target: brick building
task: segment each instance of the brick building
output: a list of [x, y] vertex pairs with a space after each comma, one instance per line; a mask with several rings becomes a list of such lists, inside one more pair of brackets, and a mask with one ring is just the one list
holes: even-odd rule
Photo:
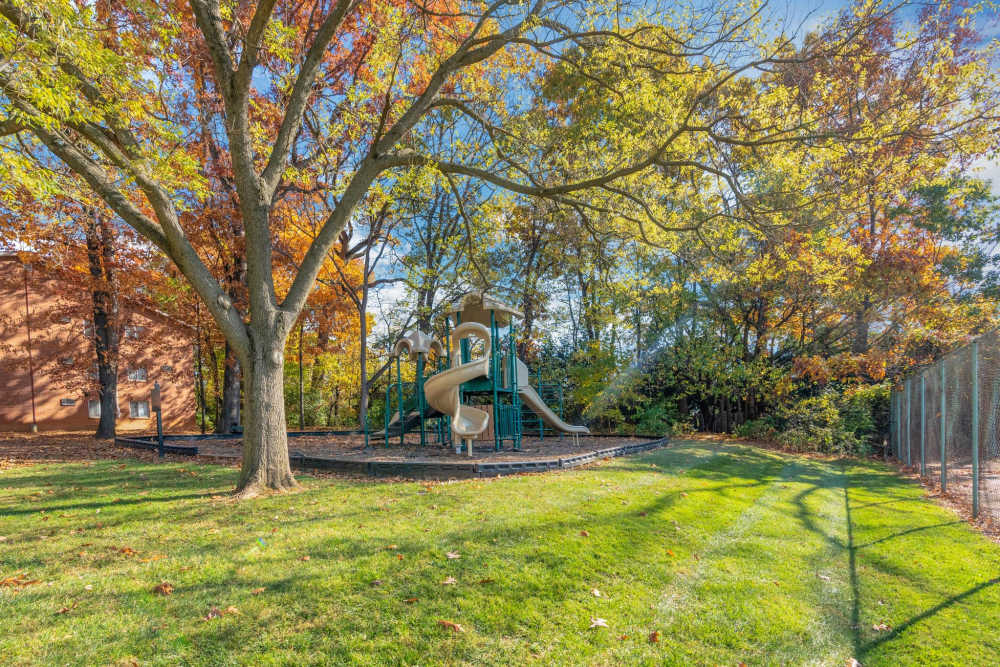
[[[44, 263], [25, 264], [15, 255], [0, 255], [0, 431], [29, 431], [34, 421], [40, 430], [95, 430], [101, 413], [97, 390], [96, 355], [92, 334], [93, 301], [87, 285], [69, 286], [58, 271], [45, 270]], [[118, 372], [118, 431], [149, 431], [155, 428], [155, 417], [150, 408], [150, 393], [155, 382], [161, 383], [164, 429], [183, 430], [194, 428], [196, 405], [193, 342], [194, 334], [190, 327], [148, 307], [122, 299], [119, 307], [122, 326]]]

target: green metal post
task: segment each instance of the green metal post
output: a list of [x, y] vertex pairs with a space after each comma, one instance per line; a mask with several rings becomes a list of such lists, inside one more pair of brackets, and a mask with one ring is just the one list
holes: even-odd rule
[[925, 400], [925, 378], [922, 373], [920, 380], [920, 470], [921, 477], [926, 476], [925, 441], [926, 423]]
[[415, 380], [417, 405], [420, 421], [420, 446], [426, 446], [426, 434], [424, 396], [423, 388], [424, 380], [423, 376], [424, 372], [424, 353], [418, 353], [416, 364], [416, 376]]
[[890, 388], [889, 393], [889, 446], [885, 453], [886, 460], [889, 460], [889, 452], [891, 452], [896, 445], [896, 431], [900, 430], [896, 426], [896, 392]]
[[[537, 385], [539, 396], [542, 396], [541, 364], [539, 364], [537, 374]], [[539, 435], [540, 440], [543, 441], [544, 439], [544, 422], [539, 415], [537, 418], [538, 423]]]
[[947, 482], [946, 463], [946, 402], [946, 370], [944, 360], [939, 361], [940, 369], [940, 464], [941, 486], [942, 493], [946, 491]]
[[907, 466], [911, 466], [911, 411], [911, 381], [907, 380], [905, 384], [906, 406], [905, 404], [906, 416], [906, 460]]
[[390, 416], [392, 412], [391, 405], [391, 391], [392, 387], [391, 376], [391, 370], [390, 372], [386, 387], [386, 395], [384, 413], [384, 443], [387, 448], [389, 445], [389, 428]]
[[[513, 446], [514, 450], [519, 451], [521, 447], [523, 425], [522, 416], [522, 410], [519, 393], [517, 390], [517, 379], [515, 337], [513, 327], [513, 318], [511, 317], [508, 329], [508, 347], [511, 371], [512, 371], [511, 396], [512, 426], [514, 430], [514, 439]], [[530, 374], [528, 380], [530, 385]]]
[[405, 433], [404, 424], [405, 419], [403, 399], [401, 375], [400, 358], [398, 355], [396, 359], [397, 387], [397, 395], [399, 414], [400, 446], [404, 445], [405, 441], [404, 440]]
[[499, 381], [497, 369], [498, 365], [497, 361], [499, 352], [498, 329], [494, 310], [490, 310], [491, 361], [490, 359], [492, 393], [493, 397], [493, 424], [495, 451], [500, 451], [502, 444], [501, 424], [499, 417], [501, 413], [498, 397], [498, 392], [497, 385]]
[[975, 520], [979, 514], [979, 496], [980, 476], [979, 453], [979, 387], [980, 383], [979, 372], [979, 364], [978, 341], [974, 341], [971, 348], [972, 358], [972, 394], [971, 398], [972, 408], [971, 440], [972, 446], [972, 474], [973, 478], [972, 501], [972, 515]]

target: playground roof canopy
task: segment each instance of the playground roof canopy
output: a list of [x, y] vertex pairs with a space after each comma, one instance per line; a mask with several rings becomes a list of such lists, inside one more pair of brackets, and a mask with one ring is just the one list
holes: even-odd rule
[[448, 312], [451, 316], [459, 312], [461, 323], [476, 322], [490, 327], [490, 311], [493, 311], [497, 326], [508, 326], [514, 318], [523, 318], [523, 313], [482, 291], [466, 293], [452, 305]]

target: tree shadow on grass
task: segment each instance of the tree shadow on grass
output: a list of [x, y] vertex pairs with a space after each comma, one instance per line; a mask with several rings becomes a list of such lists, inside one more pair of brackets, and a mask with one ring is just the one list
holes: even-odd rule
[[[268, 580], [254, 581], [229, 573], [187, 585], [178, 582], [172, 601], [188, 595], [196, 607], [208, 599], [221, 606], [239, 590], [245, 591], [263, 585], [284, 605], [299, 592], [315, 588], [343, 594], [357, 600], [378, 596], [393, 610], [384, 618], [364, 621], [387, 633], [409, 619], [426, 620], [431, 610], [454, 596], [454, 592], [440, 587], [445, 554], [436, 552], [439, 544], [486, 545], [451, 566], [470, 587], [461, 594], [484, 599], [481, 611], [469, 621], [495, 632], [522, 632], [538, 610], [525, 603], [524, 616], [516, 613], [507, 618], [490, 618], [490, 597], [530, 601], [541, 610], [581, 595], [581, 581], [609, 576], [609, 570], [625, 577], [634, 563], [645, 562], [662, 568], [665, 578], [676, 561], [666, 558], [663, 532], [671, 526], [662, 520], [685, 492], [695, 497], [702, 492], [725, 502], [749, 488], [769, 484], [778, 461], [763, 456], [755, 467], [741, 468], [739, 474], [753, 479], [730, 484], [718, 481], [724, 476], [724, 462], [711, 461], [712, 469], [685, 472], [713, 483], [698, 488], [648, 489], [648, 496], [625, 508], [618, 505], [617, 493], [602, 496], [582, 510], [591, 515], [582, 520], [580, 503], [554, 509], [556, 516], [507, 514], [503, 523], [467, 521], [442, 528], [426, 540], [409, 524], [401, 535], [388, 523], [388, 531], [373, 539], [347, 530], [357, 519], [357, 512], [342, 507], [336, 519], [325, 515], [281, 522], [282, 533], [307, 538], [280, 545], [281, 553], [268, 554], [266, 548], [252, 558], [257, 570], [268, 573]], [[111, 592], [120, 608], [168, 614], [148, 591]], [[340, 535], [330, 537], [293, 527], [316, 521], [337, 521]], [[256, 548], [256, 527], [225, 547], [231, 555]], [[213, 542], [187, 546], [179, 558], [185, 562], [198, 562], [204, 553], [213, 551]], [[512, 555], [520, 559], [515, 565], [532, 574], [522, 580], [514, 575], [506, 584], [502, 560]], [[216, 636], [222, 625], [200, 624], [187, 631], [190, 638]], [[589, 493], [605, 491], [594, 478], [577, 489], [583, 498]], [[414, 494], [393, 505], [394, 521], [410, 511], [402, 504], [420, 497]], [[420, 609], [403, 604], [404, 592], [428, 602], [428, 608]], [[496, 576], [499, 586], [471, 587], [474, 577]], [[384, 587], [372, 588], [368, 573], [375, 572], [387, 580]], [[249, 641], [259, 631], [251, 627], [238, 633]], [[534, 489], [538, 478], [523, 478], [518, 483]], [[496, 554], [488, 554], [493, 538], [502, 542]], [[295, 560], [302, 552], [312, 557], [308, 566]], [[396, 542], [396, 548], [387, 553], [382, 540]], [[589, 538], [578, 536], [582, 526], [592, 532]], [[124, 518], [128, 523], [145, 519], [133, 516]], [[549, 580], [544, 589], [537, 589], [538, 581]], [[459, 498], [463, 504], [471, 502], [466, 494]], [[406, 557], [396, 564], [396, 554]], [[62, 604], [53, 598], [49, 606]]]
[[[848, 581], [851, 596], [849, 614], [854, 657], [862, 659], [875, 648], [898, 636], [912, 626], [973, 595], [1000, 582], [1000, 577], [988, 580], [957, 594], [949, 596], [937, 604], [913, 616], [884, 635], [866, 643], [862, 634], [861, 617], [861, 583], [859, 574], [858, 557], [861, 550], [918, 533], [944, 529], [964, 523], [960, 520], [941, 522], [904, 529], [858, 545], [855, 536], [856, 524], [853, 513], [862, 509], [877, 508], [881, 511], [912, 513], [922, 505], [923, 499], [913, 495], [914, 483], [889, 472], [856, 472], [854, 463], [841, 460], [840, 465], [845, 521], [846, 541], [828, 533], [819, 526], [806, 502], [808, 497], [823, 488], [832, 488], [833, 484], [817, 485], [803, 490], [793, 499], [797, 507], [796, 517], [802, 526], [825, 539], [833, 548], [846, 554]], [[866, 566], [889, 575], [913, 580], [913, 572], [881, 560], [866, 562]], [[851, 503], [851, 487], [885, 496], [897, 490], [903, 495], [885, 500], [863, 503]], [[889, 507], [887, 506], [911, 503], [912, 507]]]
[[1000, 576], [984, 581], [961, 592], [945, 599], [933, 606], [895, 626], [888, 632], [864, 645], [858, 653], [863, 657], [869, 652], [885, 643], [894, 639], [913, 626], [958, 603], [982, 591], [1000, 583]]
[[125, 499], [118, 498], [113, 500], [75, 503], [71, 504], [55, 505], [46, 504], [35, 507], [29, 507], [10, 509], [5, 509], [1, 512], [6, 516], [29, 515], [37, 514], [42, 511], [46, 513], [79, 511], [77, 510], [101, 509], [112, 507], [140, 506], [152, 503], [161, 503], [192, 499], [207, 498], [218, 495], [220, 491], [208, 491], [195, 493], [168, 495], [147, 496]]

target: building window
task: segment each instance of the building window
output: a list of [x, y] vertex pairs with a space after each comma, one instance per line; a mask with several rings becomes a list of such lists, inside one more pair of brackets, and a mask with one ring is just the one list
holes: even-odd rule
[[166, 373], [170, 373], [174, 371], [174, 369], [172, 365], [163, 365], [161, 368], [162, 371]]
[[83, 325], [83, 333], [84, 337], [89, 338], [93, 338], [94, 334], [94, 330], [93, 323], [89, 320], [84, 320]]
[[69, 398], [64, 398], [60, 400], [60, 406], [66, 407], [70, 407], [75, 406], [77, 400]]
[[61, 363], [66, 366], [72, 366], [74, 365], [74, 361], [73, 357], [64, 357], [60, 359]]
[[149, 418], [149, 401], [130, 401], [130, 417], [134, 419]]
[[90, 399], [88, 402], [88, 417], [94, 419], [99, 419], [101, 416], [101, 404], [100, 400], [94, 399]]
[[136, 368], [132, 369], [129, 369], [127, 373], [127, 380], [134, 382], [143, 382], [147, 381], [148, 377], [147, 370], [144, 368]]

